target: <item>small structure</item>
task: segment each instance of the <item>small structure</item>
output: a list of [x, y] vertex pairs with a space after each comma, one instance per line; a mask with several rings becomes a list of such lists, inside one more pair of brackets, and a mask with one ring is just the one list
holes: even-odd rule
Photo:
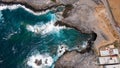
[[99, 57], [99, 64], [102, 65], [115, 64], [116, 64], [120, 63], [119, 58], [116, 56], [111, 57], [107, 56], [109, 57]]
[[104, 68], [120, 68], [120, 64], [119, 55], [119, 50], [113, 45], [108, 45], [110, 46], [102, 47], [100, 50], [100, 56], [98, 58], [98, 63], [99, 65], [103, 65]]
[[117, 65], [107, 65], [103, 67], [105, 68], [120, 68], [120, 64], [115, 64]]
[[111, 45], [108, 47], [106, 47], [100, 50], [100, 56], [105, 56], [114, 55], [118, 55], [119, 54], [119, 50], [118, 49], [113, 46], [115, 45]]
[[119, 53], [118, 49], [114, 48], [115, 49], [111, 49], [107, 50], [109, 49], [103, 50], [101, 50], [100, 53], [101, 56], [105, 56], [114, 55], [118, 55]]

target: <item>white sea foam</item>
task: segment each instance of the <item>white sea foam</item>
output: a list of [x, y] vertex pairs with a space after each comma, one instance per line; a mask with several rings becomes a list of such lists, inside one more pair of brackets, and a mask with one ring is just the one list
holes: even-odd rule
[[35, 33], [44, 35], [45, 34], [51, 33], [58, 32], [62, 29], [65, 29], [67, 27], [63, 26], [55, 26], [53, 21], [49, 21], [51, 22], [41, 25], [38, 24], [33, 26], [31, 25], [27, 25], [26, 28], [27, 30]]
[[[43, 68], [50, 67], [52, 65], [53, 61], [52, 57], [47, 54], [42, 55], [44, 54], [38, 54], [40, 53], [33, 55], [32, 56], [28, 58], [27, 65], [33, 68]], [[41, 64], [39, 65], [38, 66], [35, 62], [36, 58], [37, 60], [41, 60]]]
[[5, 40], [6, 40], [10, 39], [13, 35], [17, 34], [17, 31], [11, 33], [5, 37], [2, 38]]
[[29, 9], [22, 5], [18, 4], [16, 5], [0, 5], [0, 10], [4, 10], [7, 9], [12, 10], [16, 9], [20, 7], [25, 9], [27, 11], [35, 15], [39, 15], [44, 14], [50, 11], [50, 10], [43, 11], [39, 12], [35, 12]]
[[71, 49], [74, 50], [80, 51], [86, 49], [87, 45], [88, 47], [88, 42], [87, 41], [83, 41], [82, 45], [81, 45], [76, 46], [78, 47]]
[[64, 54], [67, 49], [68, 51], [68, 46], [64, 44], [63, 45], [59, 45], [58, 48], [57, 52], [58, 56], [60, 56]]
[[[25, 26], [28, 28], [26, 29], [32, 32], [44, 34], [48, 33], [54, 31], [52, 32], [56, 31], [54, 32], [59, 32], [59, 30], [65, 28], [65, 26], [59, 27], [61, 26], [54, 26], [55, 21], [56, 23], [56, 18], [55, 19], [56, 15], [55, 17], [53, 15], [53, 20], [48, 23], [44, 25], [42, 25], [42, 26], [37, 24], [33, 26], [34, 25], [29, 25]], [[51, 10], [47, 10], [42, 12], [34, 12], [31, 10], [22, 5], [18, 4], [16, 5], [0, 5], [0, 10], [8, 9], [12, 10], [16, 9], [20, 7], [24, 8], [25, 10], [35, 15], [39, 15], [44, 14], [50, 11]], [[57, 19], [63, 19], [58, 15], [57, 17], [60, 17]], [[55, 14], [54, 13], [54, 15], [55, 15]]]
[[63, 26], [55, 26], [54, 23], [55, 23], [57, 19], [55, 14], [51, 14], [51, 18], [53, 19], [45, 24], [41, 24], [31, 25], [27, 25], [26, 28], [27, 30], [32, 32], [44, 35], [45, 34], [57, 32], [58, 33], [61, 29], [65, 29], [67, 27]]
[[82, 48], [86, 48], [88, 44], [88, 42], [86, 41], [84, 41], [82, 47]]

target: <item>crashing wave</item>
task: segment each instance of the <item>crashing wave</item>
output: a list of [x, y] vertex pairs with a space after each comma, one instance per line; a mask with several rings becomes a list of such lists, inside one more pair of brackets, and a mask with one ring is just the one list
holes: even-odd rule
[[51, 20], [52, 21], [50, 21], [45, 24], [40, 24], [41, 22], [35, 25], [27, 25], [26, 28], [27, 30], [35, 33], [44, 35], [45, 34], [51, 33], [58, 32], [62, 29], [65, 29], [67, 27], [63, 26], [55, 26], [54, 23], [60, 18], [56, 17], [56, 14], [50, 14]]
[[63, 26], [55, 26], [53, 21], [50, 21], [50, 22], [43, 25], [37, 25], [31, 26], [33, 25], [27, 25], [26, 28], [27, 30], [35, 33], [44, 35], [45, 34], [51, 33], [58, 32], [62, 29], [65, 29], [67, 27]]
[[52, 57], [47, 54], [42, 55], [44, 54], [38, 54], [40, 53], [33, 55], [32, 56], [28, 58], [27, 65], [33, 68], [47, 68], [51, 66], [53, 62], [53, 61]]
[[27, 8], [23, 5], [18, 4], [16, 5], [0, 5], [0, 10], [6, 10], [4, 9], [14, 10], [20, 7], [25, 9], [27, 11], [35, 15], [39, 15], [44, 14], [50, 11], [50, 10], [43, 11], [39, 12], [35, 12]]

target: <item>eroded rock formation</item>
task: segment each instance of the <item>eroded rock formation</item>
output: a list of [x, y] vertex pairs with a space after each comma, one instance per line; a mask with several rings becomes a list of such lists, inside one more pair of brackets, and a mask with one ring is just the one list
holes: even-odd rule
[[83, 0], [85, 1], [79, 0], [79, 2], [77, 2], [74, 4], [74, 8], [69, 12], [71, 13], [66, 19], [65, 17], [62, 21], [65, 23], [73, 26], [80, 30], [80, 31], [84, 33], [88, 33], [95, 32], [97, 34], [97, 38], [95, 42], [94, 41], [94, 46], [97, 51], [101, 46], [104, 46], [108, 44], [114, 43], [115, 41], [119, 40], [119, 33], [116, 29], [116, 26], [111, 23], [113, 23], [110, 18], [110, 14], [108, 14], [107, 10], [104, 4], [97, 4], [91, 0]]
[[[97, 38], [94, 43], [93, 45], [96, 51], [98, 52], [99, 48], [108, 44], [114, 43], [115, 41], [119, 41], [119, 33], [118, 29], [112, 20], [110, 15], [106, 6], [106, 3], [103, 2], [103, 0], [53, 0], [56, 2], [54, 2], [51, 0], [1, 0], [0, 2], [5, 3], [19, 3], [26, 4], [37, 10], [42, 9], [46, 7], [56, 5], [63, 4], [65, 5], [70, 4], [74, 7], [68, 11], [66, 10], [67, 11], [67, 15], [63, 18], [61, 22], [62, 22], [70, 26], [74, 27], [84, 33], [90, 33], [95, 32], [97, 34]], [[86, 61], [83, 61], [81, 64], [80, 60], [83, 55], [78, 53], [74, 51], [73, 52], [69, 52], [65, 54], [60, 58], [56, 64], [56, 68], [89, 68], [91, 67], [85, 67], [84, 64], [86, 64]], [[114, 12], [118, 12], [115, 10], [113, 10], [117, 8], [112, 7], [115, 8], [112, 10], [115, 16], [117, 16], [117, 13], [115, 14]], [[92, 66], [91, 68], [97, 68], [99, 67], [95, 67], [94, 64], [89, 64], [91, 65], [89, 66], [93, 65]], [[92, 61], [92, 59], [88, 58], [84, 60], [87, 60]], [[117, 19], [118, 25], [120, 25], [119, 23], [118, 16]], [[115, 3], [110, 2], [113, 0], [109, 0], [111, 1], [109, 2], [113, 4], [109, 6], [111, 6]], [[93, 57], [94, 57], [94, 55], [90, 56]]]

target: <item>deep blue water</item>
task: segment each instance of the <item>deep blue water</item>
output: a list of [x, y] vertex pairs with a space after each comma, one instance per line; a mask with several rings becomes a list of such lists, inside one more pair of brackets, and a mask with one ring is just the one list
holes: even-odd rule
[[91, 36], [89, 35], [80, 33], [80, 32], [72, 28], [70, 29], [66, 28], [59, 30], [61, 31], [54, 32], [54, 30], [50, 33], [43, 35], [39, 33], [37, 34], [26, 29], [26, 26], [29, 25], [33, 26], [37, 24], [43, 25], [48, 23], [53, 20], [53, 16], [56, 16], [54, 12], [50, 11], [48, 13], [44, 14], [38, 16], [31, 13], [30, 13], [22, 8], [18, 8], [14, 10], [5, 9], [0, 11], [0, 68], [28, 68], [28, 66], [26, 66], [26, 59], [32, 55], [34, 53], [39, 52], [40, 54], [44, 54], [46, 53], [50, 55], [54, 60], [57, 55], [57, 50], [59, 45], [64, 44], [68, 46], [69, 48], [73, 48], [80, 44], [82, 45], [84, 41], [85, 41]]

